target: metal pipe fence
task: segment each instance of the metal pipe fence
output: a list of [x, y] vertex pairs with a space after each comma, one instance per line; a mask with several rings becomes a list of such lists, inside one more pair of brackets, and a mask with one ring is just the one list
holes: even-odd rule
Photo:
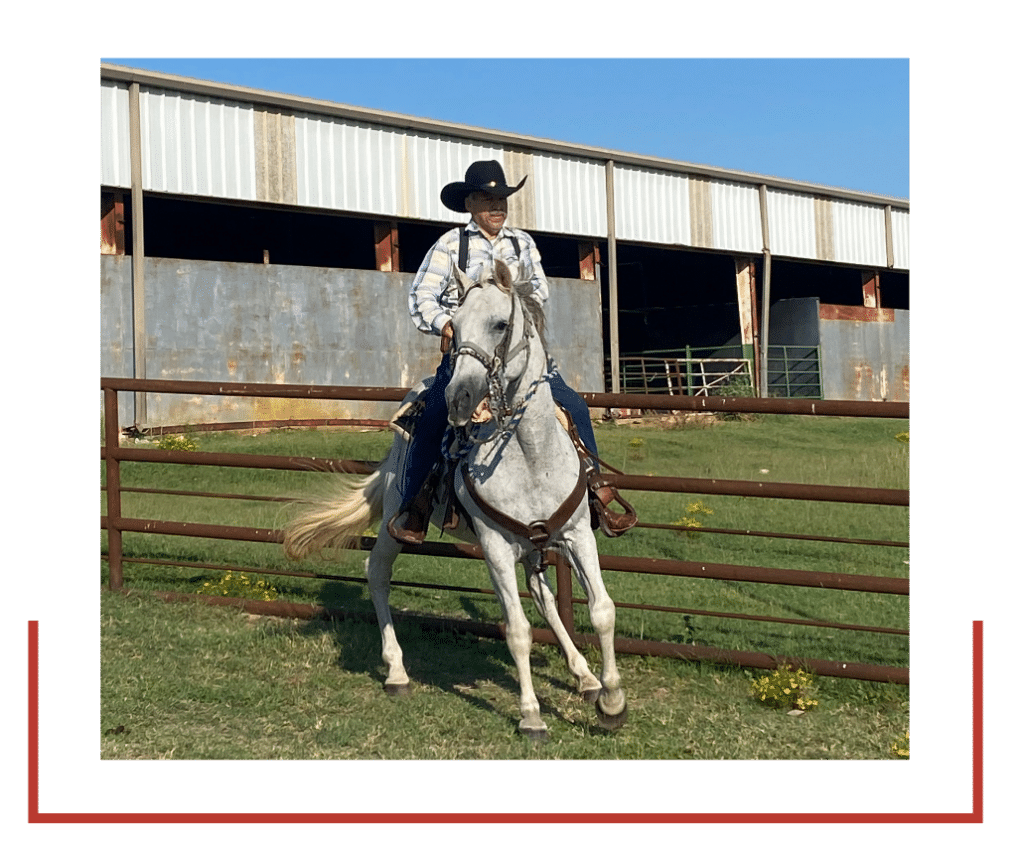
[[[646, 395], [661, 394], [690, 396], [733, 395], [749, 394], [756, 386], [753, 363], [742, 345], [658, 350], [621, 355], [618, 362], [620, 387], [627, 392]], [[822, 398], [820, 347], [773, 344], [767, 347], [767, 397]], [[606, 372], [611, 369], [610, 359], [606, 359]]]
[[[124, 590], [124, 562], [299, 577], [358, 583], [366, 580], [318, 572], [124, 557], [123, 533], [145, 533], [276, 544], [282, 542], [281, 530], [133, 518], [122, 514], [123, 493], [150, 493], [285, 502], [286, 498], [160, 489], [123, 488], [120, 465], [125, 462], [367, 474], [375, 467], [366, 461], [266, 455], [176, 451], [120, 446], [117, 394], [124, 391], [238, 396], [386, 401], [402, 401], [408, 389], [199, 382], [102, 378], [101, 387], [104, 403], [104, 443], [100, 450], [106, 473], [106, 512], [100, 522], [108, 537], [109, 589]], [[815, 571], [603, 555], [601, 569], [658, 576], [685, 577], [908, 596], [909, 579]], [[908, 490], [610, 474], [606, 477], [617, 487], [627, 490], [904, 506], [909, 506]], [[584, 400], [594, 408], [613, 408], [905, 418], [909, 416], [909, 404], [785, 399], [650, 396], [583, 393]], [[617, 651], [772, 669], [795, 662], [785, 656], [622, 637], [616, 637]], [[907, 629], [690, 609], [652, 603], [615, 602], [621, 608], [801, 625], [810, 627], [908, 635]], [[822, 675], [909, 684], [908, 667], [800, 658], [799, 665]], [[587, 602], [572, 596], [572, 573], [555, 550], [548, 554], [555, 569], [557, 607], [572, 638], [581, 644], [596, 644], [595, 636], [576, 631], [572, 608]], [[316, 605], [207, 597], [209, 603], [230, 604], [265, 614], [344, 617], [348, 615]], [[469, 544], [428, 542], [420, 546], [403, 548], [403, 553], [466, 559], [482, 559], [480, 548]], [[700, 530], [722, 534], [796, 538], [867, 545], [906, 547], [909, 543], [749, 530]], [[501, 625], [422, 616], [424, 622], [486, 636], [504, 636]], [[392, 585], [452, 592], [494, 595], [491, 590], [396, 581]], [[534, 641], [555, 643], [551, 631], [535, 628]], [[364, 537], [353, 547], [369, 551], [376, 539]], [[179, 593], [165, 592], [163, 597], [179, 599]], [[639, 524], [662, 530], [668, 525]]]

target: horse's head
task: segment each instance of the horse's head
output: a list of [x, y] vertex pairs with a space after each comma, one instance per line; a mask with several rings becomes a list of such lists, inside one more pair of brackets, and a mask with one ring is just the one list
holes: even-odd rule
[[521, 378], [526, 368], [531, 340], [541, 332], [542, 314], [538, 305], [529, 295], [530, 283], [514, 281], [510, 269], [499, 260], [475, 282], [456, 268], [460, 294], [460, 306], [453, 317], [455, 367], [452, 379], [446, 392], [450, 423], [457, 426], [466, 425], [481, 402], [490, 395], [504, 396], [508, 384]]

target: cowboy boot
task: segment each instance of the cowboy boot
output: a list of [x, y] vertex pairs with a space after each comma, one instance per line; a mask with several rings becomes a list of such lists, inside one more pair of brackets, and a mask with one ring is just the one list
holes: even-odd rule
[[[590, 476], [588, 482], [592, 520], [592, 528], [599, 528], [609, 537], [618, 537], [633, 527], [637, 522], [637, 515], [632, 506], [622, 498], [618, 491], [594, 471]], [[609, 509], [611, 502], [617, 502], [626, 510], [621, 513]]]
[[399, 510], [389, 521], [387, 527], [389, 534], [397, 541], [403, 544], [418, 545], [424, 542], [429, 525], [433, 507], [434, 492], [439, 480], [439, 476], [436, 470], [432, 470], [414, 499]]

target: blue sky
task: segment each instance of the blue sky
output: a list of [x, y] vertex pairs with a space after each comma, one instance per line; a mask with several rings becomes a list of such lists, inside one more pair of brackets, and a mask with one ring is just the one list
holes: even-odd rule
[[174, 59], [103, 58], [105, 62], [521, 134], [909, 199], [910, 76], [908, 59]]

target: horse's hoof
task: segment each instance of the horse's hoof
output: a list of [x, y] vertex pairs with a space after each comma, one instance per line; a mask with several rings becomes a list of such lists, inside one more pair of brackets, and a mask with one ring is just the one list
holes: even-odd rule
[[410, 695], [412, 690], [409, 682], [393, 684], [386, 683], [384, 686], [384, 690], [388, 696], [397, 697], [402, 697]]
[[601, 691], [601, 687], [596, 687], [596, 688], [585, 690], [580, 693], [582, 697], [587, 703], [596, 704], [596, 703]]
[[519, 733], [532, 743], [546, 743], [549, 739], [549, 733], [547, 728], [527, 728], [519, 727]]
[[611, 731], [617, 730], [623, 726], [627, 720], [628, 714], [628, 706], [624, 705], [622, 710], [618, 713], [613, 715], [605, 713], [602, 709], [599, 702], [595, 702], [595, 708], [599, 724], [603, 729]]

